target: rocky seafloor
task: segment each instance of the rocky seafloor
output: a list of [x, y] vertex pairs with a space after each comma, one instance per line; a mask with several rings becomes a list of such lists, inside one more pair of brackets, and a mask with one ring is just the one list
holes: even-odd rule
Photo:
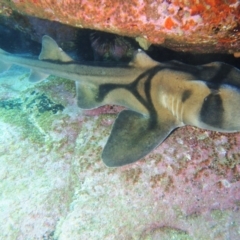
[[125, 239], [198, 240], [240, 240], [240, 216], [239, 212], [240, 200], [240, 134], [223, 134], [203, 130], [193, 127], [185, 127], [175, 130], [166, 141], [142, 160], [127, 166], [116, 168], [107, 168], [101, 160], [101, 151], [110, 133], [118, 108], [107, 106], [94, 111], [83, 111], [77, 107], [75, 97], [75, 87], [73, 82], [51, 76], [46, 80], [35, 85], [28, 82], [29, 69], [14, 66], [7, 72], [0, 74], [0, 232], [0, 239], [9, 240], [57, 239], [61, 240], [80, 239], [105, 240]]

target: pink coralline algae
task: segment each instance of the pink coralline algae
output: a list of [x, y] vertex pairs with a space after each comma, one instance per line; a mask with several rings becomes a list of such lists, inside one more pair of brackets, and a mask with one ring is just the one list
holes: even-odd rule
[[179, 0], [155, 0], [145, 1], [135, 0], [131, 1], [93, 0], [71, 0], [61, 1], [39, 0], [15, 0], [11, 1], [3, 0], [2, 7], [2, 14], [9, 15], [10, 10], [16, 10], [22, 13], [46, 19], [57, 21], [77, 27], [94, 29], [137, 38], [143, 43], [161, 44], [172, 49], [181, 51], [210, 52], [226, 52], [230, 53], [239, 52], [240, 46], [240, 5], [238, 0], [202, 0], [198, 1], [192, 0], [187, 1]]
[[[159, 156], [155, 169], [156, 174], [150, 178], [151, 185], [155, 192], [158, 199], [162, 198], [166, 201], [170, 201], [174, 204], [181, 206], [182, 211], [187, 214], [191, 214], [198, 212], [208, 211], [214, 209], [225, 209], [231, 207], [237, 207], [240, 199], [240, 155], [239, 151], [240, 139], [240, 134], [222, 134], [198, 129], [190, 127], [180, 129], [174, 133], [159, 148], [155, 150], [152, 156]], [[174, 198], [171, 193], [173, 193], [181, 197]]]

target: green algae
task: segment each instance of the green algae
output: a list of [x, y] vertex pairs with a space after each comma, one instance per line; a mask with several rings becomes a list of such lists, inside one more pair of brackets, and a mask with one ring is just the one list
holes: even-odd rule
[[[45, 144], [47, 149], [52, 149], [52, 144], [48, 133], [52, 128], [52, 124], [56, 119], [61, 120], [66, 123], [68, 121], [69, 117], [64, 114], [60, 114], [68, 103], [65, 99], [60, 97], [61, 93], [56, 90], [57, 86], [60, 86], [61, 91], [68, 94], [68, 93], [73, 95], [73, 91], [75, 93], [74, 82], [63, 79], [52, 77], [53, 80], [34, 85], [34, 87], [31, 87], [21, 92], [18, 98], [4, 100], [0, 101], [0, 119], [6, 123], [13, 125], [20, 128], [23, 138], [27, 138], [34, 143]], [[60, 145], [63, 143], [57, 143]]]
[[57, 100], [59, 104], [63, 105], [65, 107], [68, 103], [66, 98], [62, 98], [61, 95], [62, 92], [64, 92], [68, 94], [70, 96], [74, 96], [76, 95], [75, 82], [70, 80], [58, 77], [53, 76], [49, 76], [48, 79], [50, 81], [45, 81], [38, 84], [34, 87], [34, 90], [36, 90], [45, 94], [46, 94], [46, 96], [54, 101], [56, 101]]
[[3, 108], [7, 110], [14, 109], [19, 109], [19, 111], [22, 107], [22, 100], [18, 98], [16, 99], [8, 100], [4, 100], [0, 101], [0, 108]]
[[37, 108], [39, 113], [43, 113], [47, 111], [52, 111], [54, 114], [58, 112], [58, 111], [62, 111], [64, 109], [64, 105], [55, 103], [50, 99], [43, 93], [41, 94], [37, 94], [37, 96], [30, 101], [30, 102], [26, 104], [26, 108]]
[[[56, 115], [55, 115], [51, 112], [47, 111], [38, 116], [34, 116], [34, 114], [30, 115], [20, 109], [8, 109], [0, 108], [0, 119], [6, 123], [13, 125], [20, 128], [23, 138], [27, 138], [33, 142], [36, 143], [46, 143], [46, 138], [48, 134], [48, 131], [51, 130], [53, 121], [56, 119]], [[63, 119], [68, 117], [66, 116], [61, 116]], [[58, 114], [58, 118], [60, 117]]]
[[41, 133], [35, 129], [33, 124], [30, 120], [29, 122], [28, 116], [24, 113], [18, 110], [14, 109], [10, 110], [0, 109], [0, 119], [4, 122], [15, 126], [20, 128], [23, 136], [23, 138], [29, 138], [31, 141], [36, 142], [42, 143], [43, 141], [43, 137]]

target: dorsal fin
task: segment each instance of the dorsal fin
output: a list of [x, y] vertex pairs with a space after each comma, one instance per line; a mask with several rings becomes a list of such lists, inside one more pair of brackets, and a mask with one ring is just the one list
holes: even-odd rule
[[137, 50], [139, 51], [136, 51], [132, 61], [129, 64], [129, 66], [131, 66], [139, 68], [146, 68], [153, 67], [160, 64], [159, 62], [155, 61], [150, 57], [143, 51], [139, 49]]
[[39, 60], [49, 60], [63, 62], [71, 62], [74, 60], [64, 52], [58, 45], [55, 40], [54, 40], [50, 37], [46, 35], [44, 35], [42, 39], [42, 48], [41, 52], [39, 56]]

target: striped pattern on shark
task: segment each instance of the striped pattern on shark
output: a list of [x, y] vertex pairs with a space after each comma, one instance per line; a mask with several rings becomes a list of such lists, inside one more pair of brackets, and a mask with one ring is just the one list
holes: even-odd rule
[[223, 132], [233, 132], [240, 131], [240, 70], [230, 65], [219, 62], [215, 62], [204, 65], [193, 66], [174, 61], [164, 63], [156, 62], [142, 51], [137, 51], [131, 63], [120, 65], [87, 63], [83, 62], [77, 63], [62, 50], [53, 39], [45, 35], [42, 40], [42, 50], [38, 59], [14, 55], [0, 49], [0, 72], [5, 71], [13, 64], [24, 66], [32, 69], [29, 80], [33, 82], [41, 81], [49, 75], [54, 75], [76, 81], [78, 107], [85, 109], [90, 109], [109, 104], [125, 106], [128, 110], [124, 110], [118, 115], [102, 154], [102, 160], [110, 168], [132, 163], [142, 158], [163, 142], [168, 135], [176, 128], [186, 125], [190, 125], [205, 129]]

